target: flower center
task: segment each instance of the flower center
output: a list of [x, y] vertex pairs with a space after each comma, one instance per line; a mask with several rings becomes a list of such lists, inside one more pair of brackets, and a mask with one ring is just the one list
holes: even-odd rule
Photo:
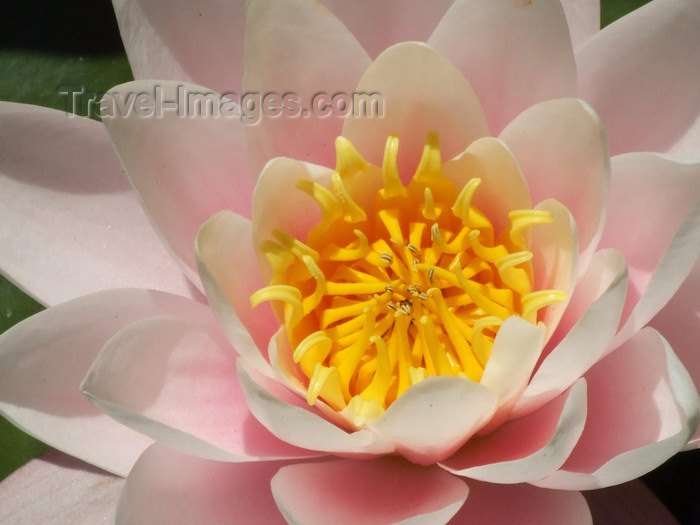
[[513, 210], [508, 215], [510, 224], [497, 233], [488, 218], [471, 203], [481, 179], [472, 178], [461, 190], [443, 175], [438, 135], [429, 133], [419, 166], [408, 186], [402, 184], [397, 167], [398, 137], [389, 136], [381, 170], [365, 161], [345, 137], [336, 139], [337, 166], [328, 187], [309, 180], [300, 180], [296, 187], [311, 196], [321, 208], [321, 218], [304, 243], [279, 230], [272, 232], [278, 242], [266, 241], [259, 247], [273, 269], [270, 285], [251, 295], [252, 306], [272, 300], [284, 322], [292, 355], [278, 357], [291, 365], [284, 371], [304, 389], [310, 406], [321, 400], [357, 426], [378, 416], [411, 386], [432, 375], [453, 375], [479, 382], [489, 358], [494, 339], [503, 320], [514, 314], [536, 324], [540, 308], [566, 299], [564, 293], [557, 290], [533, 291], [532, 255], [525, 230], [534, 225], [552, 222], [550, 213], [536, 210]]

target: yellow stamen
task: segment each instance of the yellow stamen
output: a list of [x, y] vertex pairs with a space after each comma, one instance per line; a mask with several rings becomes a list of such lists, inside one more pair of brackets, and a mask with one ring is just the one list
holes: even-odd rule
[[346, 138], [336, 140], [337, 165], [328, 189], [312, 181], [300, 181], [297, 187], [312, 197], [321, 209], [321, 220], [302, 241], [278, 230], [271, 232], [279, 244], [267, 240], [259, 247], [273, 270], [270, 285], [250, 296], [253, 306], [265, 301], [281, 302], [274, 310], [283, 320], [292, 350], [291, 360], [298, 369], [295, 377], [307, 378], [307, 403], [324, 402], [357, 428], [379, 417], [405, 390], [433, 375], [452, 375], [480, 382], [500, 325], [513, 314], [535, 324], [547, 318], [540, 310], [567, 297], [559, 290], [533, 290], [533, 255], [529, 248], [528, 228], [552, 222], [551, 213], [535, 210], [516, 210], [509, 213], [510, 224], [496, 232], [489, 218], [473, 204], [481, 180], [473, 177], [460, 189], [443, 175], [438, 135], [430, 132], [419, 165], [409, 185], [402, 185], [397, 166], [398, 136], [388, 137], [381, 172], [383, 184], [371, 206], [362, 209], [357, 203], [373, 202], [360, 192], [374, 183], [363, 183], [362, 177], [378, 177], [378, 170], [367, 163]]

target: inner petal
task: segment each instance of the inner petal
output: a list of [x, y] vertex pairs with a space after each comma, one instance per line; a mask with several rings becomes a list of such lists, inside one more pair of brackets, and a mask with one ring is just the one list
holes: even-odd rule
[[380, 171], [367, 163], [345, 137], [336, 139], [337, 166], [328, 188], [304, 179], [296, 186], [315, 200], [321, 210], [321, 218], [303, 242], [279, 230], [272, 232], [277, 242], [267, 241], [259, 247], [272, 268], [271, 284], [250, 296], [253, 306], [268, 300], [278, 304], [277, 311], [289, 337], [293, 363], [298, 367], [296, 377], [306, 378], [307, 401], [311, 406], [319, 401], [344, 414], [354, 428], [381, 415], [406, 389], [430, 376], [456, 376], [479, 383], [501, 324], [512, 315], [537, 325], [548, 305], [566, 300], [562, 290], [534, 290], [528, 228], [553, 222], [548, 211], [524, 209], [511, 210], [500, 229], [472, 203], [481, 179], [465, 177], [468, 182], [460, 189], [444, 176], [438, 134], [432, 131], [427, 138], [421, 160], [408, 186], [403, 185], [397, 168], [398, 136], [389, 136], [381, 169], [382, 186], [371, 199], [362, 192], [362, 179], [372, 177]]

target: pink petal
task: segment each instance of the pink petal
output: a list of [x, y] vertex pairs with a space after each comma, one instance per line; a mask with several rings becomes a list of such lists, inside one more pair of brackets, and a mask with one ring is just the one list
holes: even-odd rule
[[497, 406], [497, 396], [489, 389], [479, 384], [466, 379], [447, 376], [429, 377], [405, 391], [386, 411], [379, 419], [368, 423], [368, 427], [378, 434], [387, 438], [395, 443], [397, 451], [412, 462], [425, 465], [437, 462], [448, 457], [463, 445], [472, 435], [489, 421]]
[[386, 141], [389, 134], [397, 134], [400, 140], [398, 167], [404, 180], [408, 180], [413, 174], [418, 164], [428, 132], [435, 129], [440, 135], [442, 158], [448, 160], [462, 152], [477, 138], [488, 135], [488, 128], [479, 101], [471, 87], [454, 65], [426, 45], [417, 43], [400, 43], [386, 50], [375, 60], [362, 77], [355, 91], [381, 94], [384, 101], [383, 118], [346, 118], [343, 128], [343, 135], [350, 139], [364, 157], [374, 165], [381, 166]]
[[251, 412], [270, 432], [286, 443], [312, 450], [363, 458], [394, 452], [394, 447], [387, 439], [366, 430], [349, 432], [326, 420], [315, 407], [309, 407], [304, 399], [288, 390], [278, 382], [262, 375], [240, 359], [238, 370], [240, 383]]
[[518, 165], [517, 160], [502, 142], [491, 137], [483, 137], [470, 144], [466, 150], [454, 159], [447, 162], [443, 165], [444, 174], [461, 190], [471, 178], [480, 178], [481, 182], [471, 202], [489, 218], [497, 233], [509, 226], [508, 213], [513, 210], [530, 208], [531, 204], [528, 186]]
[[[611, 152], [618, 154], [633, 151], [660, 151], [696, 157], [700, 156], [700, 146], [697, 140], [683, 141], [687, 133], [697, 139], [700, 126], [700, 91], [696, 88], [700, 83], [700, 63], [697, 59], [700, 49], [700, 3], [686, 0], [660, 0], [646, 5], [605, 28], [577, 51], [576, 58], [579, 75], [580, 95], [594, 107], [605, 123], [609, 135]], [[680, 142], [684, 142], [684, 148], [675, 147]]]
[[159, 289], [187, 296], [197, 295], [150, 227], [115, 157], [107, 135], [98, 123], [84, 118], [70, 118], [60, 111], [18, 104], [0, 103], [0, 245], [0, 265], [4, 274], [45, 305], [57, 304], [96, 291], [117, 287], [145, 287]]
[[136, 78], [153, 78], [186, 81], [191, 80], [196, 83], [208, 86], [220, 93], [231, 91], [240, 92], [243, 67], [243, 37], [245, 13], [245, 2], [240, 0], [222, 3], [214, 0], [180, 1], [164, 0], [115, 0], [114, 5], [126, 51]]
[[647, 323], [673, 295], [690, 271], [700, 250], [700, 162], [685, 161], [651, 153], [634, 153], [613, 158], [613, 174], [611, 188], [611, 204], [601, 245], [615, 247], [623, 253], [629, 267], [630, 285], [622, 320], [625, 324], [616, 339], [619, 344]]
[[251, 523], [280, 524], [285, 523], [275, 505], [270, 489], [270, 481], [274, 473], [285, 463], [279, 462], [229, 463], [200, 459], [170, 449], [160, 444], [155, 444], [142, 455], [127, 479], [118, 507], [115, 523], [119, 525], [146, 524], [166, 524], [179, 525], [226, 523]]
[[[101, 104], [112, 112], [113, 117], [106, 116], [103, 108], [103, 120], [128, 175], [154, 225], [177, 257], [181, 260], [193, 282], [198, 283], [193, 245], [198, 228], [210, 216], [224, 208], [248, 216], [254, 179], [249, 176], [245, 159], [245, 148], [242, 125], [238, 119], [198, 115], [195, 109], [184, 102], [176, 109], [165, 107], [166, 101], [184, 101], [187, 93], [207, 93], [214, 97], [219, 96], [205, 88], [189, 84], [161, 81], [138, 81], [119, 86], [106, 95]], [[153, 105], [151, 113], [139, 114], [135, 100], [141, 92], [147, 101], [160, 100], [164, 103], [160, 116], [152, 114], [160, 108], [158, 101]], [[120, 109], [120, 104], [130, 104], [135, 104], [130, 110]]]
[[388, 47], [402, 41], [426, 41], [450, 5], [453, 0], [432, 0], [428, 2], [421, 0], [383, 0], [379, 3], [374, 0], [354, 0], [350, 2], [343, 0], [323, 0], [324, 4], [346, 25], [371, 57], [375, 57]]
[[[696, 263], [694, 269], [673, 298], [654, 318], [650, 324], [661, 332], [671, 345], [683, 364], [690, 374], [696, 386], [700, 384], [700, 352], [698, 352], [698, 330], [700, 326], [700, 302], [697, 298], [700, 294], [700, 264]], [[697, 430], [687, 448], [700, 448], [700, 430]]]
[[428, 41], [429, 45], [449, 59], [462, 73], [472, 85], [482, 103], [492, 134], [498, 134], [507, 123], [527, 108], [541, 101], [576, 95], [576, 68], [566, 18], [559, 2], [552, 0], [541, 2], [516, 2], [500, 0], [457, 0], [448, 11]]
[[120, 31], [123, 44], [127, 54], [131, 68], [135, 78], [157, 78], [187, 81], [191, 80], [173, 53], [164, 42], [163, 37], [147, 18], [141, 0], [113, 0], [113, 5]]
[[[322, 116], [314, 112], [314, 98], [319, 92], [332, 96], [339, 93], [350, 94], [371, 61], [352, 34], [320, 3], [301, 0], [270, 0], [266, 2], [248, 2], [246, 14], [245, 71], [244, 84], [245, 92], [257, 94], [257, 108], [252, 113], [246, 129], [252, 171], [257, 174], [269, 159], [284, 156], [332, 167], [335, 163], [334, 139], [341, 134], [343, 119], [332, 115]], [[282, 109], [282, 104], [292, 107], [281, 99], [287, 92], [297, 97], [297, 104], [292, 110]], [[269, 92], [277, 95], [268, 99], [279, 109], [271, 111], [277, 115], [265, 115], [265, 97]]]
[[593, 367], [585, 377], [588, 384], [589, 400], [588, 417], [583, 434], [573, 452], [561, 470], [534, 484], [561, 489], [591, 489], [622, 483], [650, 471], [681, 449], [692, 434], [698, 422], [700, 399], [689, 375], [664, 339], [653, 329], [645, 328]]
[[600, 29], [600, 2], [596, 0], [562, 0], [561, 3], [565, 14], [571, 37], [573, 48], [576, 49], [588, 39], [595, 35]]
[[54, 450], [51, 450], [17, 470], [0, 484], [0, 522], [8, 524], [70, 523], [76, 525], [91, 525], [102, 522], [111, 522], [114, 511], [124, 480], [101, 471], [78, 460]]
[[81, 387], [84, 393], [107, 413], [121, 422], [174, 448], [200, 457], [230, 461], [305, 456], [309, 454], [279, 441], [260, 425], [251, 415], [236, 379], [235, 353], [211, 318], [194, 309], [181, 316], [160, 316], [142, 320], [123, 329], [107, 343], [91, 367]]
[[586, 386], [584, 381], [579, 381], [568, 391], [533, 413], [525, 417], [509, 421], [493, 432], [487, 435], [473, 438], [452, 457], [441, 463], [443, 467], [458, 475], [490, 482], [511, 484], [536, 480], [554, 472], [565, 462], [582, 433], [586, 418]]
[[591, 516], [585, 500], [580, 492], [541, 489], [530, 485], [498, 485], [474, 481], [469, 481], [470, 492], [468, 500], [454, 519], [454, 523], [463, 523], [507, 525], [592, 525]]
[[[607, 208], [610, 168], [605, 134], [600, 121], [591, 108], [580, 100], [565, 99], [544, 102], [528, 109], [518, 116], [503, 130], [500, 137], [515, 155], [529, 185], [532, 201], [536, 203], [547, 198], [554, 198], [566, 206], [575, 219], [579, 236], [579, 248], [581, 256], [580, 269], [584, 270], [599, 241]], [[586, 198], [581, 198], [581, 190], [585, 191]]]
[[612, 250], [602, 250], [594, 254], [591, 264], [582, 276], [575, 289], [574, 293], [553, 337], [548, 344], [552, 348], [537, 369], [529, 384], [514, 408], [514, 416], [525, 414], [557, 396], [584, 374], [603, 356], [616, 332], [625, 298], [627, 286], [627, 268], [619, 252]]
[[140, 319], [156, 315], [179, 314], [206, 307], [181, 297], [160, 292], [141, 290], [111, 290], [83, 297], [46, 310], [18, 324], [0, 336], [0, 411], [16, 425], [41, 440], [56, 448], [109, 471], [121, 474], [127, 473], [139, 455], [152, 441], [107, 417], [81, 394], [79, 385], [90, 365], [106, 342], [119, 330]]
[[259, 360], [261, 355], [266, 356], [268, 343], [279, 325], [273, 314], [269, 304], [261, 305], [254, 310], [250, 306], [250, 295], [265, 286], [259, 269], [257, 257], [253, 246], [250, 221], [230, 211], [222, 211], [210, 218], [199, 230], [195, 246], [200, 274], [210, 305], [228, 338], [238, 353], [252, 360]]
[[436, 467], [420, 467], [396, 458], [384, 458], [368, 461], [339, 460], [285, 466], [272, 478], [272, 491], [277, 504], [289, 523], [303, 523], [309, 525], [322, 525], [405, 523], [438, 524], [446, 523], [459, 509], [467, 498], [468, 489], [465, 483]]

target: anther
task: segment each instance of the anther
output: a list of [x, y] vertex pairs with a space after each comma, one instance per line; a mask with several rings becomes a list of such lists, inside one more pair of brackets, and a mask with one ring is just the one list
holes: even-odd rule
[[393, 263], [393, 255], [389, 253], [384, 252], [380, 254], [380, 258], [386, 263], [389, 264], [389, 265]]

